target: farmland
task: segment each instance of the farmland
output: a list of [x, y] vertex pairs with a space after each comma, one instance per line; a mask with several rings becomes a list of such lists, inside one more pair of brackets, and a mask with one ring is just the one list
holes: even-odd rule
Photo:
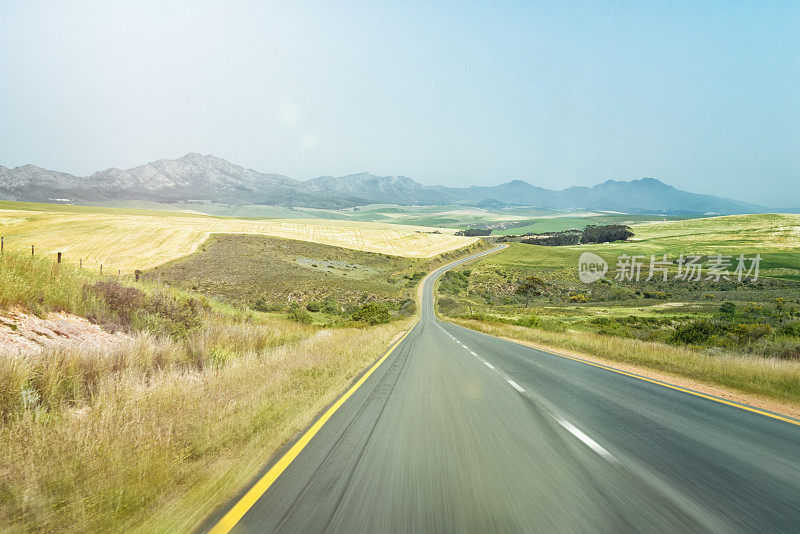
[[107, 270], [129, 272], [138, 269], [144, 270], [191, 253], [213, 233], [257, 234], [308, 241], [365, 251], [405, 257], [427, 258], [471, 244], [476, 239], [453, 236], [452, 231], [421, 227], [369, 223], [356, 221], [282, 219], [256, 220], [224, 218], [193, 214], [100, 208], [85, 208], [55, 211], [51, 205], [41, 209], [35, 204], [12, 203], [12, 210], [0, 203], [0, 235], [4, 235], [6, 246], [11, 249], [29, 249], [32, 244], [43, 254], [63, 253], [66, 261], [77, 263], [82, 258], [84, 267], [95, 268], [102, 264]]
[[[465, 324], [484, 331], [569, 348], [720, 383], [745, 390], [760, 382], [756, 369], [772, 360], [779, 367], [791, 366], [800, 356], [800, 215], [746, 215], [643, 224], [632, 227], [635, 235], [631, 241], [594, 245], [551, 247], [512, 243], [506, 250], [446, 275], [439, 286], [439, 311]], [[676, 279], [678, 257], [682, 254], [705, 258], [715, 255], [761, 257], [759, 280], [715, 280], [704, 277], [696, 281]], [[578, 257], [589, 250], [607, 261], [610, 270], [602, 280], [587, 285], [578, 279]], [[643, 275], [639, 281], [616, 276], [619, 256], [641, 256]], [[661, 260], [665, 254], [669, 260], [667, 281], [660, 275], [646, 282], [651, 255]], [[761, 393], [800, 400], [800, 390], [793, 387], [780, 393], [775, 381], [760, 383]], [[741, 364], [741, 373], [730, 371]], [[746, 358], [757, 358], [751, 366]], [[719, 362], [729, 357], [729, 365]]]
[[414, 206], [386, 204], [374, 204], [344, 209], [330, 209], [257, 205], [232, 206], [209, 203], [179, 203], [171, 204], [142, 201], [117, 201], [109, 204], [118, 208], [136, 209], [167, 210], [174, 213], [199, 213], [217, 216], [244, 218], [330, 219], [344, 221], [373, 222], [458, 229], [471, 228], [493, 228], [492, 235], [507, 235], [531, 232], [547, 232], [581, 228], [588, 224], [633, 224], [677, 219], [658, 215], [642, 215], [610, 212], [576, 211], [561, 211], [531, 207], [484, 208], [457, 204]]

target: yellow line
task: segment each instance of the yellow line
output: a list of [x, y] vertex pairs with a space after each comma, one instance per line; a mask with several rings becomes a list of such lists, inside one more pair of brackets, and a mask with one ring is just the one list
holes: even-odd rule
[[734, 402], [730, 401], [664, 382], [621, 370], [605, 365], [596, 363], [583, 359], [562, 354], [546, 349], [526, 344], [526, 343], [508, 338], [502, 338], [513, 343], [564, 358], [572, 360], [620, 374], [655, 384], [727, 405], [800, 426], [800, 421]]
[[310, 441], [341, 406], [369, 377], [386, 359], [409, 334], [413, 330], [417, 323], [414, 324], [363, 376], [327, 410], [291, 448], [251, 488], [220, 520], [208, 533], [213, 534], [227, 534], [288, 467]]

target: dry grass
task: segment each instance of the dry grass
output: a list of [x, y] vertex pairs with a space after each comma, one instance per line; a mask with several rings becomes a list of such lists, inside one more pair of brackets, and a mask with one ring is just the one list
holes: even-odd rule
[[753, 356], [736, 355], [722, 352], [711, 354], [686, 348], [613, 336], [577, 331], [557, 332], [506, 324], [448, 318], [457, 324], [495, 336], [504, 337], [582, 352], [610, 360], [665, 372], [712, 384], [716, 384], [746, 393], [750, 393], [800, 405], [800, 362]]
[[33, 358], [0, 358], [0, 389], [7, 419], [0, 427], [0, 524], [10, 531], [189, 531], [236, 493], [254, 476], [275, 451], [338, 395], [354, 377], [381, 353], [391, 339], [410, 324], [398, 323], [367, 329], [322, 330], [284, 321], [271, 321], [261, 324], [211, 324], [182, 342], [140, 334], [131, 344], [105, 355], [52, 350]]
[[348, 221], [322, 220], [252, 220], [185, 215], [146, 215], [121, 212], [117, 214], [103, 212], [93, 213], [9, 210], [0, 210], [0, 235], [5, 236], [7, 248], [29, 250], [34, 243], [40, 254], [64, 253], [65, 260], [76, 264], [81, 257], [85, 267], [96, 269], [101, 263], [108, 272], [144, 270], [193, 252], [212, 233], [233, 233], [256, 234], [310, 241], [364, 251], [419, 258], [427, 258], [472, 244], [477, 239], [453, 236], [453, 229], [434, 234], [431, 228]]

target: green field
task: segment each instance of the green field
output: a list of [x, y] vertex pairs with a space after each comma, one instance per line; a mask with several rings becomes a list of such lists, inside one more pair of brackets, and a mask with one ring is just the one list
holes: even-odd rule
[[558, 232], [573, 229], [582, 229], [586, 226], [592, 224], [598, 225], [615, 224], [633, 225], [649, 223], [660, 223], [666, 220], [675, 220], [677, 218], [652, 215], [611, 214], [606, 213], [587, 213], [578, 215], [570, 214], [562, 214], [550, 216], [544, 216], [524, 221], [519, 227], [515, 224], [507, 228], [492, 231], [492, 235], [519, 235], [527, 233], [537, 233]]
[[676, 257], [682, 254], [696, 254], [706, 256], [716, 254], [761, 254], [763, 260], [761, 273], [764, 277], [800, 280], [800, 215], [744, 215], [633, 225], [634, 237], [628, 242], [566, 247], [541, 247], [533, 245], [512, 245], [509, 250], [485, 260], [484, 263], [508, 266], [524, 269], [554, 268], [575, 270], [574, 279], [577, 283], [577, 264], [579, 255], [586, 251], [594, 252], [608, 261], [613, 270], [618, 255], [645, 255], [648, 262], [650, 255]]
[[[630, 241], [595, 245], [552, 247], [513, 243], [506, 249], [444, 278], [440, 287], [440, 310], [454, 316], [487, 316], [497, 320], [516, 322], [556, 330], [570, 329], [653, 341], [695, 344], [702, 347], [789, 358], [800, 357], [800, 215], [747, 215], [644, 224], [633, 227], [635, 235]], [[676, 280], [677, 264], [669, 265], [668, 281], [663, 281], [660, 272], [648, 283], [650, 256], [661, 261], [666, 253], [668, 260], [677, 260], [680, 254], [702, 256], [705, 262], [714, 254], [751, 257], [759, 253], [762, 258], [758, 281], [707, 280], [703, 274], [700, 281]], [[588, 250], [608, 261], [609, 270], [604, 279], [590, 284], [582, 283], [578, 275], [578, 258]], [[620, 255], [641, 256], [642, 275], [639, 281], [616, 278], [617, 261]], [[737, 261], [732, 259], [731, 272]]]

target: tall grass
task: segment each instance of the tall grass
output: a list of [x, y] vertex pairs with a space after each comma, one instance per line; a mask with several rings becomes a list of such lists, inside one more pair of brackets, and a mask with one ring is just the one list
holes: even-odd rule
[[50, 261], [6, 253], [0, 259], [0, 308], [18, 307], [40, 313], [59, 309], [91, 317], [97, 322], [129, 330], [133, 339], [112, 350], [95, 352], [59, 347], [28, 355], [0, 354], [0, 530], [65, 532], [190, 531], [242, 488], [291, 436], [310, 422], [362, 370], [377, 357], [399, 331], [410, 326], [411, 319], [377, 327], [324, 329], [228, 308], [155, 284], [123, 284], [111, 279], [102, 279]]
[[7, 309], [13, 306], [25, 308], [35, 313], [40, 314], [47, 310], [67, 311], [77, 313], [85, 313], [93, 309], [97, 305], [97, 301], [93, 296], [84, 294], [83, 286], [87, 279], [73, 267], [66, 264], [59, 264], [47, 258], [33, 257], [29, 254], [17, 253], [5, 251], [0, 258], [0, 309]]
[[450, 318], [455, 323], [487, 334], [521, 340], [564, 349], [569, 349], [620, 362], [627, 363], [728, 387], [747, 393], [751, 393], [794, 403], [800, 403], [800, 362], [753, 356], [749, 356], [720, 352], [711, 354], [690, 349], [658, 343], [578, 331], [557, 332], [500, 323]]
[[368, 329], [324, 329], [279, 320], [263, 324], [211, 324], [181, 341], [142, 333], [129, 343], [108, 353], [84, 353], [56, 348], [31, 357], [0, 357], [0, 399], [4, 416], [0, 431], [0, 523], [13, 531], [189, 531], [232, 496], [257, 472], [279, 447], [340, 393], [352, 378], [377, 357], [404, 324], [396, 323]]

